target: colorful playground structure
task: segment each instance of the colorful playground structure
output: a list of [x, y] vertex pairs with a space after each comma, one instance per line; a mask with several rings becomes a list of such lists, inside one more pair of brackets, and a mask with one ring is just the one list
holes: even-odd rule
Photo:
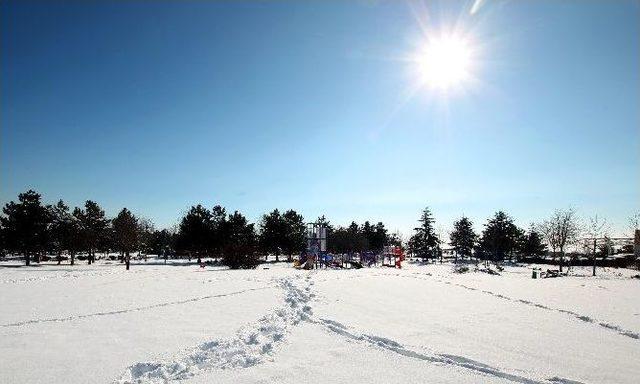
[[397, 246], [386, 246], [383, 248], [382, 261], [382, 265], [384, 266], [401, 268], [401, 263], [405, 260], [405, 256], [403, 251], [401, 247]]
[[388, 267], [401, 268], [401, 264], [405, 259], [405, 255], [401, 247], [395, 246], [385, 246], [380, 254], [371, 251], [342, 254], [336, 255], [332, 254], [327, 251], [327, 228], [323, 224], [317, 223], [308, 223], [306, 233], [307, 247], [294, 262], [294, 267], [302, 269], [337, 268], [352, 268], [359, 269], [365, 267], [383, 266]]

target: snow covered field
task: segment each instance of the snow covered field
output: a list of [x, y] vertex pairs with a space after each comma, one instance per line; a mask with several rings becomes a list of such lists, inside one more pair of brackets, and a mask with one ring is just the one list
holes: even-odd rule
[[595, 278], [588, 277], [588, 269], [576, 270], [578, 277], [532, 280], [530, 267], [507, 267], [500, 277], [477, 272], [453, 274], [451, 265], [407, 265], [402, 270], [378, 268], [355, 270], [299, 271], [283, 263], [260, 266], [257, 270], [237, 271], [193, 266], [135, 265], [128, 272], [119, 264], [97, 264], [91, 265], [0, 268], [0, 383], [158, 383], [180, 379], [185, 383], [289, 383], [344, 382], [387, 383], [392, 382], [441, 383], [637, 383], [640, 376], [640, 280], [629, 277], [638, 271], [608, 269]]

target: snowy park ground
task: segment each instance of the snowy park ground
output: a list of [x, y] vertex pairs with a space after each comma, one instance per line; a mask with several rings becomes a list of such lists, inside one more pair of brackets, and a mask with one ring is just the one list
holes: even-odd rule
[[639, 272], [622, 269], [599, 269], [599, 277], [590, 277], [590, 269], [574, 269], [574, 276], [551, 279], [531, 279], [531, 267], [507, 267], [499, 277], [479, 272], [453, 274], [451, 264], [422, 265], [407, 263], [402, 270], [386, 268], [305, 271], [293, 269], [286, 263], [261, 265], [257, 270], [233, 271], [212, 267], [201, 269], [194, 265], [134, 264], [129, 272], [121, 264], [97, 263], [93, 265], [55, 265], [9, 268], [7, 263], [0, 263], [0, 383], [160, 383], [179, 379], [184, 383], [392, 383], [637, 383], [640, 377], [640, 280], [631, 277]]

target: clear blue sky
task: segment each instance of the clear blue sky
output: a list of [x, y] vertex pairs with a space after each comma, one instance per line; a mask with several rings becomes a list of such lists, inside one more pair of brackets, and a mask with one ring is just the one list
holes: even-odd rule
[[[191, 204], [221, 204], [254, 220], [272, 208], [295, 208], [309, 220], [324, 213], [336, 225], [354, 220], [384, 221], [393, 230], [411, 231], [423, 207], [429, 205], [444, 230], [462, 213], [472, 218], [478, 228], [496, 209], [506, 210], [524, 227], [549, 215], [555, 208], [576, 207], [583, 217], [597, 214], [607, 217], [617, 233], [625, 230], [627, 217], [640, 209], [640, 1], [496, 1], [486, 0], [475, 14], [470, 15], [471, 2], [331, 1], [327, 2], [91, 1], [1, 2], [0, 155], [0, 204], [16, 198], [18, 193], [33, 187], [49, 202], [62, 198], [73, 206], [94, 199], [112, 215], [124, 206], [164, 227], [174, 224]], [[404, 60], [425, 38], [418, 19], [434, 30], [455, 26], [469, 35], [478, 53], [474, 60], [474, 83], [446, 95], [422, 88], [411, 94], [418, 79]]]

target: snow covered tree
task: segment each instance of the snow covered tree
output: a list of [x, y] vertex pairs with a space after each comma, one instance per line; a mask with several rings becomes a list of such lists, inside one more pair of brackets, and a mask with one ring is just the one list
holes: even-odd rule
[[139, 240], [139, 233], [138, 220], [127, 208], [123, 208], [113, 220], [113, 229], [115, 244], [117, 248], [124, 256], [124, 260], [126, 265], [126, 269], [129, 270], [130, 266], [130, 252], [138, 248]]
[[477, 240], [477, 236], [474, 231], [472, 222], [468, 218], [464, 216], [455, 222], [454, 223], [454, 228], [450, 235], [450, 242], [455, 251], [455, 261], [457, 264], [457, 258], [459, 254], [463, 259], [465, 256], [471, 258], [474, 247]]
[[3, 236], [5, 240], [5, 245], [10, 251], [23, 254], [25, 258], [25, 264], [30, 265], [32, 255], [43, 250], [46, 244], [50, 219], [49, 211], [41, 204], [41, 195], [32, 190], [19, 194], [17, 203], [13, 201], [6, 203], [3, 209], [3, 214], [0, 218], [3, 230]]

